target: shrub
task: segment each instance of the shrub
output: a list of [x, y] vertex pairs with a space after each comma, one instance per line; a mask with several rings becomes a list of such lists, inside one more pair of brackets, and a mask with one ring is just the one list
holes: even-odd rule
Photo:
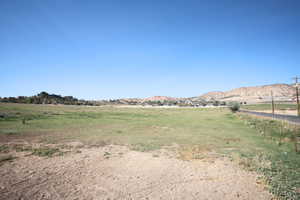
[[218, 101], [214, 101], [213, 104], [213, 106], [219, 106], [220, 104], [220, 102]]
[[229, 108], [232, 112], [236, 112], [239, 111], [240, 107], [240, 104], [237, 102], [232, 102], [229, 104]]

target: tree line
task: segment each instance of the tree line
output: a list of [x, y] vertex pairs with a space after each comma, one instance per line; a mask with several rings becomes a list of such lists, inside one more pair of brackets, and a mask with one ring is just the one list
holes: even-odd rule
[[16, 103], [35, 104], [55, 104], [74, 105], [95, 105], [95, 102], [93, 101], [80, 100], [71, 96], [64, 96], [53, 94], [48, 94], [48, 93], [43, 91], [43, 92], [40, 93], [36, 95], [27, 97], [28, 96], [8, 97], [0, 98], [0, 102], [12, 103]]
[[88, 105], [92, 106], [111, 105], [131, 105], [154, 106], [174, 106], [187, 107], [210, 106], [222, 106], [226, 105], [226, 102], [214, 101], [206, 101], [202, 99], [196, 100], [188, 98], [184, 98], [175, 100], [149, 101], [136, 100], [118, 99], [91, 101], [79, 99], [72, 96], [63, 96], [55, 94], [50, 94], [43, 91], [36, 95], [27, 97], [27, 96], [10, 97], [6, 97], [0, 98], [0, 102], [11, 103], [37, 104], [53, 104], [76, 105]]

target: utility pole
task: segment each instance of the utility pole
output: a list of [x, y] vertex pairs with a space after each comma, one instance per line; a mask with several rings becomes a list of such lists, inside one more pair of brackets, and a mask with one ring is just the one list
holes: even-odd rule
[[271, 96], [272, 100], [271, 98], [272, 104], [272, 113], [274, 119], [275, 110], [274, 103], [273, 91], [271, 91]]
[[299, 96], [299, 92], [298, 83], [299, 77], [295, 77], [293, 78], [295, 81], [296, 95], [297, 104], [298, 116], [299, 118], [300, 116], [300, 111]]

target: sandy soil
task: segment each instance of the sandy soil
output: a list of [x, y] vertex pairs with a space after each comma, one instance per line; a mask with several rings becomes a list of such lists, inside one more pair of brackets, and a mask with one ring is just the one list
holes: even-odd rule
[[272, 197], [257, 180], [257, 176], [253, 173], [242, 170], [239, 166], [223, 157], [210, 156], [207, 154], [206, 159], [200, 160], [184, 161], [176, 158], [176, 154], [166, 150], [148, 153], [131, 151], [128, 148], [119, 146], [106, 146], [95, 148], [84, 148], [80, 149], [81, 153], [69, 153], [62, 156], [57, 156], [52, 158], [48, 158], [33, 156], [23, 152], [14, 154], [19, 157], [11, 162], [7, 162], [0, 166], [0, 199], [6, 200], [19, 199], [29, 200], [40, 199], [111, 199], [181, 199], [195, 199], [202, 200], [207, 199], [211, 200], [216, 199], [230, 200], [239, 199], [251, 199], [255, 200], [266, 199], [272, 199]]

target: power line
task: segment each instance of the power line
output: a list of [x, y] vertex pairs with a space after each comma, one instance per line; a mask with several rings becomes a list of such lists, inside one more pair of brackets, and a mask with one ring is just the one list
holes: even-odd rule
[[300, 118], [300, 109], [299, 98], [299, 94], [298, 81], [300, 78], [296, 76], [296, 77], [293, 78], [293, 80], [295, 80], [296, 95], [297, 105], [298, 115]]
[[274, 119], [275, 109], [274, 104], [274, 100], [273, 91], [271, 91], [271, 95], [272, 107], [272, 113]]

